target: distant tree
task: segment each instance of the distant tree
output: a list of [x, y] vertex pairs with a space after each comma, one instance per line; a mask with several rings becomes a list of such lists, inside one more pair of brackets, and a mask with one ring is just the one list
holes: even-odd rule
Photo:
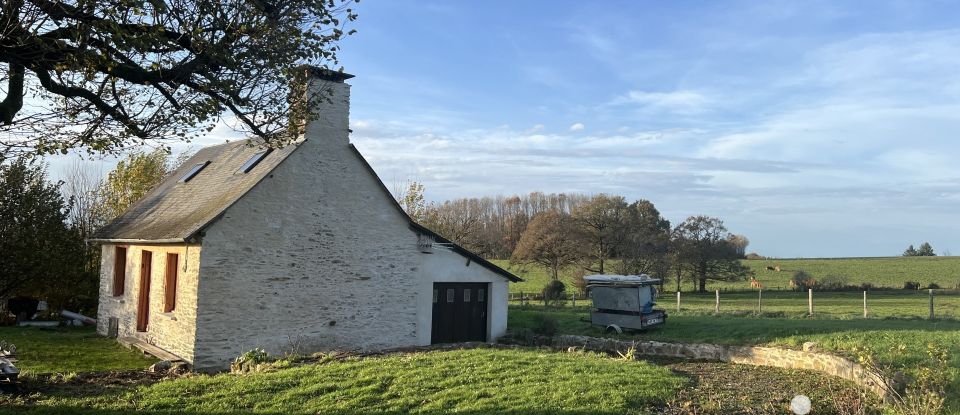
[[356, 18], [351, 1], [321, 0], [253, 1], [158, 0], [144, 1], [108, 0], [5, 0], [0, 8], [0, 94], [0, 154], [20, 153], [41, 154], [60, 153], [79, 147], [92, 152], [116, 152], [150, 139], [186, 140], [210, 130], [225, 112], [235, 122], [236, 128], [276, 145], [298, 137], [299, 120], [312, 115], [292, 97], [302, 83], [293, 81], [305, 74], [297, 68], [303, 63], [332, 67], [338, 65], [339, 40], [349, 34], [344, 25]]
[[19, 158], [0, 165], [0, 252], [3, 258], [0, 262], [0, 299], [16, 294], [29, 295], [45, 298], [55, 307], [63, 305], [70, 296], [90, 291], [90, 281], [85, 281], [80, 273], [83, 268], [83, 241], [77, 229], [67, 224], [70, 206], [61, 193], [61, 183], [48, 183], [45, 168], [42, 164]]
[[482, 255], [488, 255], [490, 250], [484, 239], [484, 231], [487, 226], [486, 217], [489, 210], [487, 204], [490, 200], [472, 198], [474, 199], [458, 199], [444, 202], [438, 205], [434, 204], [428, 208], [423, 216], [423, 225], [456, 243]]
[[919, 248], [917, 251], [917, 256], [936, 256], [936, 253], [935, 253], [933, 248], [932, 247], [928, 242], [924, 242]]
[[401, 190], [397, 196], [397, 201], [410, 218], [419, 223], [425, 219], [427, 214], [427, 205], [424, 198], [424, 185], [417, 181], [409, 180], [405, 188]]
[[671, 229], [669, 221], [662, 217], [652, 202], [645, 200], [640, 200], [632, 203], [625, 209], [623, 217], [622, 232], [617, 249], [619, 256], [618, 271], [622, 274], [650, 274], [663, 279], [667, 277], [669, 266], [668, 255]]
[[533, 217], [522, 236], [511, 258], [511, 262], [517, 263], [538, 264], [548, 269], [553, 280], [558, 280], [560, 271], [582, 259], [581, 252], [578, 242], [569, 236], [574, 226], [571, 219], [568, 215], [553, 211], [546, 211]]
[[752, 260], [760, 260], [765, 259], [767, 258], [755, 252], [752, 252], [745, 255], [745, 259]]
[[695, 282], [698, 291], [705, 292], [707, 281], [735, 281], [744, 279], [753, 272], [739, 261], [742, 257], [735, 246], [730, 242], [729, 233], [720, 219], [704, 216], [691, 216], [674, 229], [675, 238], [682, 247], [676, 260], [681, 264], [681, 269], [686, 269], [689, 277]]
[[737, 253], [741, 258], [746, 258], [746, 249], [749, 244], [749, 239], [742, 235], [730, 234], [727, 238], [728, 242], [730, 243]]
[[584, 256], [584, 269], [602, 274], [605, 272], [605, 264], [616, 250], [624, 235], [624, 226], [628, 206], [623, 197], [600, 194], [592, 197], [584, 203], [573, 209], [572, 216], [578, 225], [579, 235], [582, 240], [582, 245], [585, 249]]
[[919, 249], [915, 249], [912, 244], [904, 251], [903, 256], [907, 257], [916, 256], [937, 256], [929, 242], [925, 242], [920, 245]]
[[104, 221], [108, 221], [119, 216], [131, 205], [144, 196], [161, 182], [167, 174], [175, 168], [169, 160], [169, 154], [162, 149], [158, 149], [150, 152], [137, 151], [130, 154], [115, 167], [108, 175], [106, 180], [102, 183], [99, 191], [100, 205], [96, 214]]

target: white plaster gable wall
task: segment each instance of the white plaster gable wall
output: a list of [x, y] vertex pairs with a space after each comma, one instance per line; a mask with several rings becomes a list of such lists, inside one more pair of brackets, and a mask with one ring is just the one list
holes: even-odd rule
[[[127, 249], [125, 288], [123, 296], [113, 296], [113, 273], [116, 244], [102, 244], [97, 333], [107, 336], [110, 316], [118, 319], [118, 336], [123, 337], [134, 337], [146, 341], [189, 361], [193, 361], [197, 308], [197, 286], [201, 247], [197, 245], [124, 245]], [[144, 332], [136, 332], [138, 297], [140, 287], [140, 268], [143, 249], [152, 252], [148, 330]], [[179, 267], [176, 295], [176, 308], [168, 313], [163, 312], [166, 257], [168, 253], [178, 254]]]
[[195, 366], [201, 369], [223, 369], [235, 356], [255, 347], [264, 347], [269, 353], [304, 352], [335, 348], [372, 349], [420, 344], [418, 333], [419, 268], [420, 260], [416, 235], [409, 229], [407, 220], [395, 207], [347, 143], [349, 84], [333, 84], [332, 104], [307, 129], [305, 143], [204, 232], [199, 289], [196, 355]]
[[456, 282], [489, 283], [487, 322], [488, 342], [504, 335], [507, 327], [507, 321], [508, 281], [503, 277], [455, 252], [441, 248], [431, 248], [432, 254], [420, 254], [420, 282], [417, 302], [418, 306], [418, 328], [417, 333], [418, 343], [422, 345], [430, 344], [431, 340], [432, 318], [432, 296], [433, 282]]

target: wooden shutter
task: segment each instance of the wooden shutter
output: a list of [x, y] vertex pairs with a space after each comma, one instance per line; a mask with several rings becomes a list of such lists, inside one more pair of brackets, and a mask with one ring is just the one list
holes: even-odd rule
[[168, 253], [167, 256], [164, 289], [164, 312], [170, 312], [174, 310], [176, 305], [176, 292], [178, 276], [179, 263], [178, 258], [179, 258], [178, 254]]
[[125, 290], [126, 262], [127, 251], [126, 247], [115, 247], [113, 277], [113, 296], [122, 296]]

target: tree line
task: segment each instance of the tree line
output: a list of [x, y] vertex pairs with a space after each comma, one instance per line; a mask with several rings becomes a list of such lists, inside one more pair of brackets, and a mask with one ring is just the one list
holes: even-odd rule
[[572, 276], [575, 283], [580, 283], [583, 275], [596, 273], [647, 274], [665, 281], [673, 280], [680, 291], [682, 282], [688, 281], [694, 290], [705, 291], [708, 281], [732, 281], [746, 279], [752, 272], [738, 261], [744, 258], [749, 241], [746, 237], [729, 232], [721, 219], [702, 215], [692, 216], [673, 227], [649, 200], [628, 201], [623, 196], [603, 194], [595, 195], [535, 192], [523, 195], [455, 199], [437, 203], [427, 203], [423, 196], [424, 186], [420, 183], [412, 181], [397, 191], [398, 202], [413, 219], [453, 241], [487, 258], [509, 260], [514, 264], [536, 264], [547, 270], [553, 280], [561, 280], [565, 276]]
[[98, 298], [100, 258], [100, 247], [86, 242], [98, 229], [119, 215], [163, 180], [184, 158], [173, 158], [163, 150], [131, 153], [104, 178], [79, 162], [69, 169], [62, 180], [54, 182], [49, 179], [47, 166], [36, 159], [21, 157], [0, 163], [0, 252], [4, 253], [0, 266], [0, 302], [12, 296], [24, 296], [46, 300], [52, 310], [69, 309], [82, 312], [95, 312]]

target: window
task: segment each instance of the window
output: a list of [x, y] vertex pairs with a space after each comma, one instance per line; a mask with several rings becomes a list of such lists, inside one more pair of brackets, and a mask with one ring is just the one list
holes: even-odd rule
[[453, 303], [455, 298], [455, 290], [453, 289], [447, 289], [447, 302], [449, 303]]
[[191, 180], [211, 162], [206, 161], [205, 162], [199, 163], [190, 168], [182, 177], [179, 182], [185, 183]]
[[483, 288], [479, 289], [478, 290], [477, 297], [477, 301], [480, 302], [486, 301], [485, 300], [485, 289], [481, 289]]
[[119, 247], [115, 247], [113, 277], [113, 296], [123, 296], [125, 289], [126, 263], [126, 257], [127, 251], [126, 247]]
[[175, 309], [176, 303], [176, 294], [178, 275], [179, 263], [178, 259], [180, 255], [172, 253], [168, 253], [166, 259], [166, 270], [164, 286], [164, 312], [171, 312]]
[[471, 292], [471, 290], [469, 289], [464, 289], [463, 294], [464, 302], [470, 302]]
[[255, 167], [269, 154], [274, 150], [272, 149], [268, 149], [263, 151], [262, 151], [255, 154], [249, 159], [245, 162], [237, 172], [240, 173], [247, 173], [251, 171]]

